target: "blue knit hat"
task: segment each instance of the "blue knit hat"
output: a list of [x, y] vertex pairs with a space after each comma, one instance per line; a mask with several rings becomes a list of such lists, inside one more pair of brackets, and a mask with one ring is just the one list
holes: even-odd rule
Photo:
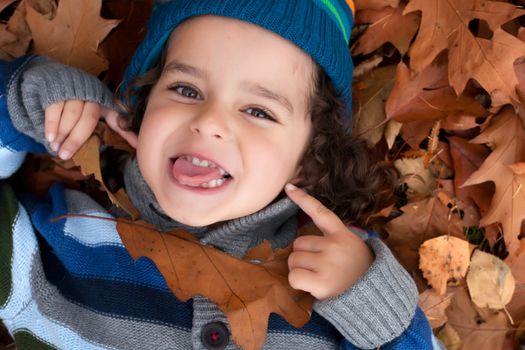
[[134, 78], [148, 71], [156, 62], [173, 29], [184, 20], [194, 16], [210, 14], [238, 19], [258, 25], [287, 39], [308, 53], [326, 72], [346, 102], [349, 117], [351, 109], [351, 86], [353, 65], [349, 49], [349, 41], [353, 23], [354, 4], [352, 0], [172, 0], [156, 6], [149, 20], [146, 36], [136, 51], [124, 76], [120, 91], [125, 91]]

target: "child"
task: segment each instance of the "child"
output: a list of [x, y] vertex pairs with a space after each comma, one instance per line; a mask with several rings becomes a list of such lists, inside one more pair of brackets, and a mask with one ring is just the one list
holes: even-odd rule
[[[239, 258], [266, 238], [275, 248], [294, 244], [289, 260], [291, 287], [309, 292], [317, 299], [310, 322], [297, 330], [275, 314], [270, 317], [265, 349], [332, 349], [337, 348], [432, 349], [431, 328], [417, 305], [417, 291], [410, 277], [380, 240], [371, 235], [360, 239], [342, 223], [360, 223], [363, 216], [377, 208], [381, 195], [375, 192], [389, 183], [380, 167], [371, 163], [360, 143], [347, 137], [343, 125], [349, 118], [352, 62], [347, 48], [352, 22], [351, 2], [307, 0], [176, 0], [158, 5], [149, 22], [148, 33], [132, 59], [122, 88], [130, 97], [128, 126], [118, 123], [110, 92], [93, 76], [42, 57], [27, 57], [1, 65], [0, 176], [7, 178], [16, 171], [27, 152], [50, 152], [68, 159], [88, 137], [101, 114], [138, 151], [125, 165], [124, 176], [126, 191], [144, 219], [162, 231], [183, 227], [205, 243]], [[151, 260], [141, 258], [135, 263], [127, 253], [111, 221], [75, 217], [71, 215], [112, 216], [86, 194], [54, 185], [46, 198], [14, 193], [7, 182], [1, 182], [0, 199], [0, 316], [21, 349], [235, 349], [225, 315], [205, 297], [197, 296], [186, 303], [176, 300]], [[308, 215], [326, 236], [306, 236], [296, 239], [298, 206]], [[324, 205], [297, 187], [304, 187], [323, 201]], [[63, 215], [70, 215], [66, 220], [50, 221]]]

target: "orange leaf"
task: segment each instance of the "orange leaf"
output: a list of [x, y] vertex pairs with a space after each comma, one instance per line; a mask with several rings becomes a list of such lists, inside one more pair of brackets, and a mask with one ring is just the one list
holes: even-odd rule
[[448, 280], [452, 280], [456, 282], [463, 278], [467, 271], [470, 260], [470, 250], [468, 241], [454, 237], [446, 235], [425, 241], [419, 249], [419, 253], [420, 261], [419, 266], [424, 276], [432, 287], [434, 288], [439, 295], [445, 295]]
[[[179, 300], [185, 301], [196, 295], [203, 295], [218, 306], [228, 318], [236, 344], [248, 350], [261, 348], [265, 340], [269, 315], [272, 311], [282, 316], [295, 327], [302, 327], [310, 318], [313, 298], [310, 294], [291, 288], [288, 283], [287, 257], [291, 251], [291, 247], [272, 252], [269, 242], [265, 242], [247, 254], [245, 260], [240, 260], [209, 246], [203, 246], [190, 234], [182, 230], [162, 234], [143, 221], [135, 222], [119, 221], [117, 229], [130, 255], [135, 259], [146, 256], [154, 262], [164, 277], [169, 287]], [[250, 263], [249, 260], [261, 260], [259, 265]]]
[[106, 20], [100, 17], [101, 0], [60, 0], [55, 19], [49, 20], [27, 5], [27, 21], [33, 36], [36, 53], [51, 57], [65, 64], [77, 67], [96, 75], [107, 69], [107, 61], [97, 54], [98, 45], [105, 37], [120, 21], [114, 20]]
[[[469, 79], [475, 79], [491, 95], [493, 106], [500, 106], [506, 103], [518, 101], [515, 88], [518, 83], [513, 67], [514, 62], [517, 58], [525, 56], [525, 44], [515, 37], [500, 29], [501, 25], [517, 17], [522, 16], [525, 12], [511, 4], [501, 2], [482, 0], [456, 0], [452, 1], [432, 0], [411, 0], [406, 8], [405, 13], [422, 10], [422, 20], [418, 36], [408, 52], [411, 58], [411, 67], [420, 72], [431, 63], [438, 54], [444, 50], [448, 49], [449, 64], [449, 80], [457, 95], [461, 94]], [[486, 21], [493, 33], [492, 39], [488, 40], [474, 36], [469, 29], [469, 23], [476, 19]]]

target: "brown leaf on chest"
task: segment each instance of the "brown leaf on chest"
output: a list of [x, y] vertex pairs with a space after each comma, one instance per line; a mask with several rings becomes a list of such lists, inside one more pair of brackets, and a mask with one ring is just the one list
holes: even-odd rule
[[205, 296], [219, 307], [225, 314], [229, 321], [236, 344], [246, 349], [259, 349], [264, 345], [270, 312], [279, 314], [295, 327], [302, 327], [310, 318], [314, 298], [308, 293], [292, 289], [288, 283], [287, 259], [292, 247], [272, 251], [269, 243], [265, 242], [251, 250], [244, 259], [240, 260], [210, 246], [203, 246], [190, 234], [182, 229], [171, 232], [160, 232], [143, 221], [132, 222], [128, 221], [119, 221], [117, 228], [122, 240], [133, 259], [137, 259], [142, 256], [148, 257], [155, 263], [169, 287], [179, 300], [185, 301], [197, 295]]

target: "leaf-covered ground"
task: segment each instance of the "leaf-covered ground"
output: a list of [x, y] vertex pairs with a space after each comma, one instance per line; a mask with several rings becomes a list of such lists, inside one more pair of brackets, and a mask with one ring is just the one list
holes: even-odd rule
[[[381, 235], [416, 281], [420, 291], [420, 304], [430, 320], [435, 333], [451, 349], [515, 349], [525, 344], [525, 239], [525, 130], [525, 13], [523, 0], [356, 0], [357, 11], [351, 49], [354, 56], [354, 134], [362, 137], [399, 171], [404, 183], [393, 205], [370, 218], [370, 223]], [[97, 74], [112, 88], [117, 87], [131, 53], [144, 34], [144, 24], [153, 1], [97, 0], [0, 0], [0, 58], [10, 60], [31, 51], [47, 55]], [[64, 164], [45, 158], [33, 158], [29, 175], [34, 191], [44, 191], [51, 181], [59, 180], [86, 190], [84, 177]], [[5, 333], [0, 332], [0, 348], [9, 341]]]

